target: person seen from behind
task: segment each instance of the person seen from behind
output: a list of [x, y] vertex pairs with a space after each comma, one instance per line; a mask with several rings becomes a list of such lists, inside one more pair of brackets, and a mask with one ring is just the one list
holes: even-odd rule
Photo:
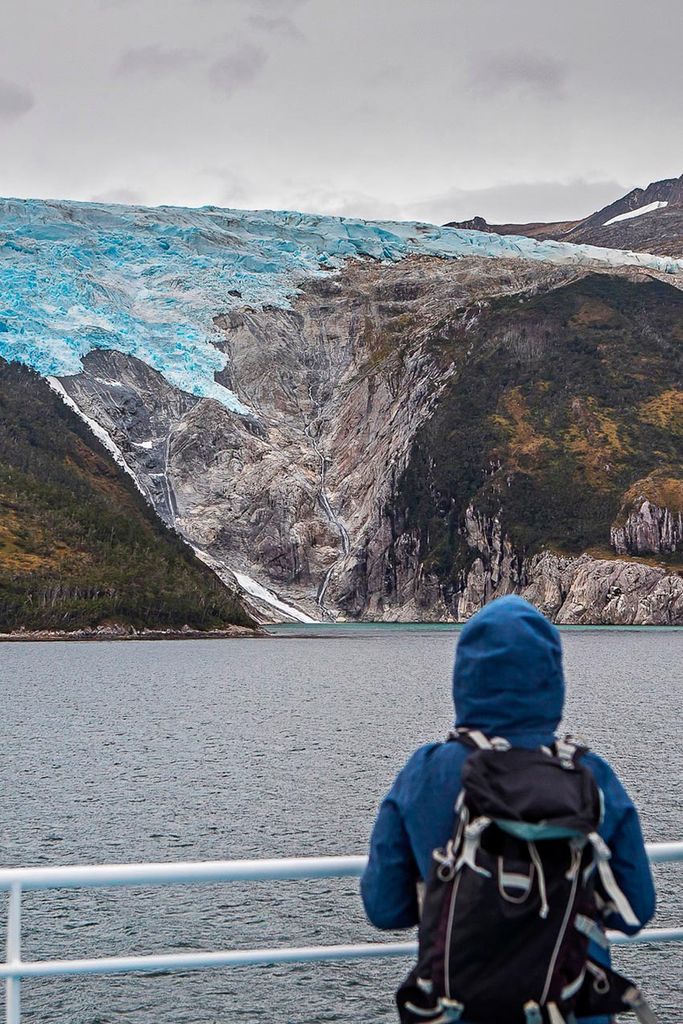
[[559, 630], [527, 602], [513, 595], [490, 602], [467, 623], [459, 636], [453, 678], [456, 726], [446, 741], [423, 745], [407, 761], [381, 805], [371, 838], [369, 861], [360, 886], [368, 919], [380, 929], [411, 928], [420, 922], [418, 963], [396, 996], [403, 1024], [575, 1024], [608, 1024], [615, 1012], [632, 1010], [643, 1023], [656, 1019], [636, 985], [611, 970], [606, 928], [633, 934], [649, 921], [655, 911], [655, 892], [637, 811], [609, 763], [592, 751], [556, 734], [563, 712], [565, 688]]

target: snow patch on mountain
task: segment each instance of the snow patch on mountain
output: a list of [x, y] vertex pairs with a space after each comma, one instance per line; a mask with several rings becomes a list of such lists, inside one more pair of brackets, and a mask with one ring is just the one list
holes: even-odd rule
[[603, 223], [603, 226], [608, 226], [620, 222], [635, 218], [665, 207], [668, 205], [668, 201], [655, 201], [642, 207], [616, 216]]
[[218, 577], [225, 583], [231, 584], [235, 581], [243, 592], [256, 601], [256, 609], [264, 605], [279, 615], [297, 622], [308, 624], [315, 624], [318, 620], [311, 617], [301, 610], [281, 600], [275, 592], [264, 586], [246, 574], [231, 568], [211, 555], [207, 550], [194, 544], [190, 544], [196, 556], [215, 572]]
[[339, 269], [348, 258], [396, 261], [408, 256], [516, 258], [560, 264], [646, 267], [672, 274], [683, 272], [683, 261], [652, 255], [407, 222], [374, 222], [288, 212], [237, 211], [208, 207], [199, 209], [130, 207], [102, 204], [9, 199], [0, 201], [0, 357], [27, 364], [45, 376], [56, 377], [80, 373], [84, 356], [94, 349], [110, 349], [138, 358], [163, 375], [170, 383], [195, 396], [216, 399], [235, 414], [248, 414], [249, 410], [232, 391], [216, 382], [214, 375], [227, 367], [228, 357], [216, 347], [214, 316], [241, 305], [289, 307], [304, 279]]
[[93, 419], [85, 414], [71, 397], [67, 393], [59, 380], [51, 376], [47, 376], [46, 381], [50, 387], [72, 411], [74, 411], [89, 428], [97, 439], [110, 454], [114, 460], [132, 479], [136, 487], [149, 503], [149, 497], [141, 485], [137, 477], [126, 460], [118, 446], [107, 432]]
[[309, 616], [299, 609], [284, 602], [272, 591], [243, 573], [231, 570], [238, 584], [247, 594], [272, 608], [276, 611], [299, 622], [307, 624], [314, 624], [317, 620]]

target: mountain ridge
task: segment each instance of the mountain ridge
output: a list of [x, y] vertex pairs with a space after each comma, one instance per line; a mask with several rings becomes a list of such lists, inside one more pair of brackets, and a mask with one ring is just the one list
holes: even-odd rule
[[449, 222], [445, 226], [533, 238], [542, 241], [554, 240], [570, 243], [585, 244], [654, 253], [676, 257], [683, 255], [683, 175], [677, 178], [664, 179], [650, 183], [646, 188], [637, 187], [596, 212], [582, 219], [572, 221], [493, 224], [488, 224], [483, 217], [477, 216], [462, 222]]

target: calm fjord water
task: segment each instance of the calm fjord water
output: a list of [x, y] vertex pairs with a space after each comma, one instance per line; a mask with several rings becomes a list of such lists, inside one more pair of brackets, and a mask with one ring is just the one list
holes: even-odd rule
[[[267, 640], [73, 644], [0, 644], [3, 703], [1, 800], [2, 862], [12, 865], [364, 853], [377, 802], [415, 745], [443, 735], [451, 723], [450, 677], [455, 628], [355, 627], [297, 640], [289, 629]], [[380, 937], [365, 924], [354, 879], [317, 882], [27, 894], [24, 898], [24, 957], [89, 956], [176, 950], [355, 941]], [[370, 1024], [393, 1021], [392, 992], [407, 966], [399, 961], [197, 972], [192, 974], [26, 981], [23, 991], [24, 1020], [68, 1024], [283, 1024]], [[569, 630], [563, 634], [569, 690], [565, 726], [611, 759], [641, 810], [646, 837], [655, 841], [682, 837], [681, 758], [683, 631]], [[678, 1024], [683, 1015], [681, 949], [670, 946], [618, 953], [618, 960], [647, 986], [664, 1024]], [[661, 925], [683, 923], [683, 866], [657, 868]]]

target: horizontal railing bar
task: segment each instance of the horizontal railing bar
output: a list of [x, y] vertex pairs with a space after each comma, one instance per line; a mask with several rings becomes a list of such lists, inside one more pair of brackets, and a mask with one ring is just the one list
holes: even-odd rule
[[32, 868], [0, 869], [0, 890], [8, 889], [13, 882], [19, 882], [23, 890], [116, 886], [141, 886], [230, 881], [287, 880], [358, 876], [363, 872], [367, 862], [366, 856], [330, 856], [249, 860], [93, 865]]
[[[0, 965], [0, 977], [63, 976], [81, 974], [107, 974], [125, 972], [152, 972], [235, 966], [271, 965], [281, 963], [323, 962], [362, 958], [378, 958], [412, 956], [417, 953], [417, 943], [403, 942], [288, 948], [261, 949], [85, 959], [24, 962], [13, 966]], [[683, 940], [683, 929], [652, 929], [636, 937], [618, 935], [615, 941], [630, 943]]]
[[[287, 880], [341, 877], [356, 877], [361, 875], [367, 863], [367, 857], [359, 855], [195, 862], [180, 862], [13, 868], [0, 869], [0, 890], [6, 890], [18, 882], [24, 890], [120, 886], [144, 886], [232, 881]], [[647, 844], [648, 856], [653, 863], [683, 861], [683, 841]]]
[[653, 942], [660, 942], [683, 941], [683, 927], [666, 927], [662, 928], [643, 929], [638, 934], [630, 936], [616, 931], [609, 931], [607, 934], [612, 945], [634, 945], [645, 944]]
[[353, 945], [259, 949], [117, 957], [90, 959], [23, 962], [9, 967], [5, 965], [0, 966], [0, 978], [19, 974], [23, 977], [39, 976], [89, 974], [107, 974], [125, 972], [151, 972], [250, 965], [331, 961], [358, 958], [412, 956], [417, 948], [416, 942], [400, 943], [374, 943]]
[[[417, 954], [417, 943], [413, 941], [391, 943], [367, 943], [344, 945], [239, 950], [64, 960], [32, 961], [0, 966], [0, 977], [37, 977], [140, 972], [167, 972], [208, 968], [271, 965], [282, 963], [324, 962], [358, 959], [398, 957], [411, 957]], [[642, 944], [642, 943], [683, 940], [683, 928], [645, 930], [638, 935], [630, 937], [610, 932], [610, 938], [617, 943]]]
[[645, 844], [647, 853], [651, 862], [656, 863], [683, 861], [683, 841], [673, 841], [671, 842], [660, 842], [656, 843], [652, 842]]

